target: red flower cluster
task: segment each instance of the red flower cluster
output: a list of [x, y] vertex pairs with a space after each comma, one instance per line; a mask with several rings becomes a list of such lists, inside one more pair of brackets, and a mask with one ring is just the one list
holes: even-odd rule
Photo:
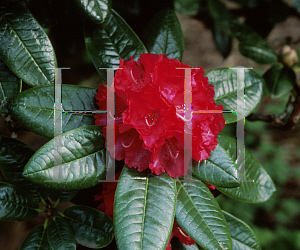
[[[192, 68], [176, 60], [168, 58], [164, 55], [142, 54], [136, 63], [132, 58], [126, 61], [121, 58], [120, 67], [117, 71], [114, 79], [115, 101], [115, 160], [125, 160], [125, 164], [129, 167], [133, 167], [140, 171], [150, 168], [152, 172], [158, 175], [167, 172], [170, 176], [175, 178], [185, 174], [184, 157], [184, 132], [185, 121], [184, 116], [184, 87], [185, 71], [176, 68]], [[192, 113], [192, 149], [189, 154], [196, 162], [208, 158], [217, 145], [217, 134], [225, 127], [225, 121], [221, 113]], [[205, 110], [223, 110], [222, 105], [217, 106], [214, 100], [214, 87], [208, 83], [208, 79], [204, 75], [204, 70], [200, 69], [192, 69], [192, 111]], [[106, 110], [107, 92], [114, 89], [101, 85], [96, 96], [97, 104], [101, 110]], [[106, 125], [106, 114], [95, 114], [96, 125]], [[103, 131], [106, 137], [106, 126]], [[112, 153], [113, 149], [107, 148]]]

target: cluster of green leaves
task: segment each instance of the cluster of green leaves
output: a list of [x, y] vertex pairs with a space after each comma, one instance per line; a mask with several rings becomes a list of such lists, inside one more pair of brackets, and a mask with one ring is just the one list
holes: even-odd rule
[[[263, 76], [266, 82], [266, 93], [272, 98], [277, 98], [289, 92], [294, 88], [296, 81], [295, 71], [286, 65], [287, 63], [283, 61], [270, 45], [265, 39], [276, 23], [284, 21], [288, 16], [291, 9], [284, 1], [280, 0], [268, 1], [270, 0], [248, 0], [244, 1], [238, 0], [231, 0], [241, 5], [240, 12], [244, 14], [246, 18], [245, 22], [239, 21], [238, 17], [231, 12], [221, 0], [188, 0], [190, 1], [175, 0], [175, 10], [180, 13], [192, 16], [202, 16], [201, 13], [208, 11], [212, 28], [212, 33], [216, 47], [225, 59], [230, 54], [232, 46], [232, 38], [237, 39], [239, 43], [238, 48], [240, 53], [244, 56], [260, 64], [266, 64], [272, 66], [265, 72]], [[299, 1], [294, 0], [293, 3], [296, 10], [300, 15]], [[296, 67], [298, 65], [291, 65]]]
[[[218, 140], [219, 144], [206, 161], [194, 162], [192, 176], [174, 179], [166, 174], [155, 176], [147, 172], [140, 173], [135, 169], [123, 168], [115, 195], [114, 220], [94, 209], [82, 206], [70, 206], [62, 212], [57, 210], [57, 203], [70, 201], [77, 191], [95, 186], [99, 180], [104, 180], [110, 167], [110, 162], [106, 163], [105, 141], [100, 126], [95, 126], [92, 112], [72, 113], [72, 110], [92, 111], [97, 109], [93, 100], [97, 89], [62, 84], [62, 135], [54, 137], [53, 121], [54, 117], [54, 69], [57, 65], [55, 53], [49, 38], [26, 6], [20, 3], [0, 6], [0, 68], [1, 112], [10, 115], [25, 128], [51, 140], [35, 152], [27, 145], [17, 140], [2, 136], [0, 140], [0, 168], [8, 183], [0, 183], [0, 220], [23, 221], [35, 219], [39, 212], [53, 212], [43, 225], [33, 228], [20, 249], [76, 249], [76, 242], [90, 248], [100, 248], [110, 244], [114, 236], [119, 249], [165, 249], [172, 230], [174, 219], [196, 242], [193, 249], [261, 249], [252, 230], [243, 222], [222, 210], [205, 184], [210, 183], [227, 196], [246, 202], [263, 202], [270, 198], [276, 189], [270, 177], [260, 164], [249, 151], [245, 150], [245, 180], [253, 180], [253, 182], [243, 182], [236, 171], [241, 168], [237, 163], [244, 163], [236, 158], [236, 140], [220, 133]], [[83, 1], [77, 0], [78, 5], [87, 18], [84, 34], [85, 43], [95, 66], [101, 76], [105, 79], [107, 74], [98, 68], [118, 67], [120, 59], [138, 58], [140, 53], [164, 54], [171, 58], [181, 60], [183, 49], [183, 37], [180, 25], [174, 11], [167, 8], [156, 13], [140, 38], [119, 14], [111, 8], [111, 1], [103, 0], [95, 0]], [[215, 86], [215, 99], [217, 104], [222, 104], [225, 110], [236, 110], [236, 100], [238, 88], [236, 71], [228, 68], [218, 68], [206, 72], [209, 82]], [[263, 97], [266, 84], [264, 78], [250, 70], [245, 70], [245, 116], [249, 115], [258, 105]], [[236, 23], [236, 36], [245, 41], [244, 47], [252, 47], [239, 31], [245, 28], [242, 23]], [[224, 116], [226, 123], [237, 122], [237, 114], [228, 112]], [[185, 249], [184, 244], [174, 242], [173, 249]], [[263, 55], [254, 54], [259, 58], [272, 57], [271, 51]], [[21, 81], [32, 87], [21, 91]], [[217, 9], [212, 0], [210, 11]], [[266, 46], [261, 42], [261, 47]]]

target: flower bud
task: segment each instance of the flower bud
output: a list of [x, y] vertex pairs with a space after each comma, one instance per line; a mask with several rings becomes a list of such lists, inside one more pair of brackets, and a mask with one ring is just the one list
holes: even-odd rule
[[298, 62], [299, 61], [298, 56], [296, 50], [287, 45], [286, 45], [281, 49], [280, 54], [280, 62], [289, 67], [291, 67], [295, 66]]

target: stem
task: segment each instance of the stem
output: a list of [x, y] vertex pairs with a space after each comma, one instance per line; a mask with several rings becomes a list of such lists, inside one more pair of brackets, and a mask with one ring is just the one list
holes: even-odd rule
[[58, 206], [60, 199], [58, 197], [58, 199], [55, 203], [53, 207], [54, 208], [56, 208]]
[[63, 217], [65, 217], [65, 216], [62, 212], [58, 211], [56, 211], [57, 213], [58, 214]]
[[48, 209], [34, 209], [38, 212], [41, 213], [46, 211]]
[[46, 218], [44, 225], [44, 230], [46, 228], [49, 220], [49, 218]]

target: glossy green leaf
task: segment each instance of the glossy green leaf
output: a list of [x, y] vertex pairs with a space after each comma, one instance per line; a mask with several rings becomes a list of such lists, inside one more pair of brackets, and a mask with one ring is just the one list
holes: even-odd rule
[[292, 2], [294, 6], [300, 15], [300, 1], [298, 0], [292, 0]]
[[[227, 224], [223, 214], [218, 204], [208, 188], [204, 183], [196, 179], [192, 178], [184, 182], [176, 181], [177, 191], [176, 220], [185, 232], [189, 235], [200, 245], [204, 248], [209, 250], [226, 249], [231, 250], [231, 238]], [[186, 179], [190, 177], [186, 177]]]
[[20, 78], [29, 84], [29, 85], [36, 86], [53, 84], [54, 80], [54, 74], [53, 70], [56, 66], [56, 60], [54, 51], [50, 41], [43, 29], [25, 6], [19, 3], [16, 3], [7, 7], [0, 7], [0, 56], [7, 66]]
[[175, 180], [165, 173], [158, 176], [143, 172], [139, 173], [136, 169], [125, 166], [121, 174], [115, 195], [114, 212], [114, 225], [116, 240], [119, 249], [129, 250], [134, 249], [158, 249], [165, 250], [169, 238], [171, 233], [175, 214], [176, 194]]
[[22, 175], [23, 169], [30, 158], [34, 154], [34, 150], [24, 143], [15, 139], [7, 137], [1, 136], [0, 139], [0, 168], [6, 180], [10, 183], [19, 187], [28, 192], [34, 196], [36, 200], [40, 201], [40, 197], [36, 185], [29, 181]]
[[94, 25], [87, 24], [85, 27], [85, 40], [87, 48], [94, 64], [96, 68], [101, 75], [103, 79], [106, 79], [106, 70], [101, 70], [98, 68], [118, 68], [120, 63], [120, 59], [128, 60], [132, 56], [134, 56], [136, 61], [140, 54], [141, 53], [147, 53], [147, 50], [141, 41], [138, 37], [130, 27], [118, 13], [113, 10], [105, 27], [106, 28], [101, 29], [101, 27]]
[[103, 213], [95, 209], [89, 207], [83, 206], [69, 206], [64, 210], [63, 214], [65, 215], [64, 219], [68, 222], [72, 229], [75, 236], [77, 242], [82, 245], [91, 248], [101, 248], [106, 246], [112, 241], [113, 235], [113, 223], [111, 219]]
[[184, 47], [184, 41], [182, 32], [180, 24], [176, 15], [174, 11], [170, 9], [163, 9], [155, 14], [155, 15], [150, 21], [143, 33], [142, 40], [150, 53], [161, 54], [167, 55], [169, 58], [173, 58], [178, 59], [180, 62], [181, 60]]
[[199, 248], [196, 243], [192, 245], [186, 245], [180, 241], [177, 237], [173, 237], [170, 243], [171, 247], [172, 250], [197, 250], [202, 249], [204, 248]]
[[201, 2], [204, 2], [201, 0], [175, 0], [174, 3], [174, 5], [175, 11], [181, 14], [186, 15], [193, 16], [197, 14], [199, 12], [200, 8]]
[[78, 4], [82, 9], [94, 22], [98, 24], [102, 24], [106, 22], [109, 17], [111, 10], [112, 0], [76, 0]]
[[50, 246], [47, 236], [47, 232], [46, 227], [45, 229], [43, 225], [39, 225], [32, 229], [23, 242], [19, 250], [53, 250]]
[[[218, 105], [221, 104], [223, 105], [223, 109], [229, 111], [233, 111], [237, 110], [237, 92], [238, 88], [237, 79], [237, 73], [235, 69], [223, 68], [219, 68], [217, 69], [213, 69], [205, 72], [205, 76], [208, 77], [210, 84], [214, 85], [215, 93], [214, 99]], [[264, 79], [255, 72], [256, 71], [246, 69], [244, 75], [245, 77], [244, 82], [245, 96], [244, 94], [245, 104], [245, 116], [248, 116], [255, 109], [262, 99], [263, 95], [263, 89]], [[223, 116], [227, 124], [228, 123], [235, 122], [237, 119], [237, 113], [224, 113]]]
[[[65, 190], [76, 190], [91, 187], [96, 185], [100, 179], [105, 179], [106, 175], [106, 152], [104, 149], [105, 140], [101, 132], [101, 126], [91, 125], [66, 132], [60, 137], [56, 137], [42, 147], [33, 155], [24, 168], [23, 175], [31, 181], [38, 184], [49, 188]], [[55, 160], [58, 164], [55, 166]]]
[[193, 176], [198, 179], [203, 181], [203, 182], [222, 187], [237, 187], [242, 184], [237, 180], [237, 173], [235, 160], [226, 151], [221, 145], [217, 145], [215, 150], [211, 151], [211, 155], [208, 159], [197, 162], [193, 160]]
[[267, 48], [263, 45], [252, 42], [240, 42], [239, 45], [239, 52], [244, 56], [251, 59], [256, 62], [262, 64], [271, 64], [277, 62], [277, 57], [273, 49]]
[[[263, 202], [269, 199], [276, 190], [276, 188], [271, 178], [270, 177], [257, 160], [248, 150], [245, 150], [245, 169], [244, 176], [240, 177], [242, 185], [236, 188], [227, 188], [215, 187], [220, 191], [230, 197], [246, 202], [251, 202], [255, 203], [258, 202]], [[219, 145], [223, 147], [232, 158], [236, 157], [236, 140], [222, 134], [219, 134], [218, 139]], [[241, 167], [238, 162], [244, 162], [237, 160], [238, 164], [237, 168], [240, 169]]]
[[235, 250], [241, 250], [239, 249], [248, 250], [259, 250], [261, 249], [258, 241], [254, 233], [250, 227], [245, 223], [239, 219], [228, 213], [224, 211], [223, 212], [223, 213], [227, 222], [230, 232], [232, 240], [232, 249]]
[[18, 187], [11, 184], [0, 182], [0, 220], [15, 221], [27, 221], [35, 219], [38, 215], [38, 212], [36, 210], [39, 206], [37, 202], [32, 195]]
[[263, 76], [265, 80], [268, 93], [272, 98], [277, 98], [283, 95], [292, 90], [296, 83], [296, 76], [294, 71], [290, 68], [285, 66], [277, 65], [273, 65], [269, 70], [265, 72], [264, 76]]
[[[49, 138], [53, 138], [54, 134], [54, 85], [42, 86], [29, 89], [20, 93], [12, 98], [9, 102], [8, 108], [10, 112], [17, 121], [26, 128], [42, 136]], [[92, 88], [68, 85], [62, 85], [62, 107], [64, 111], [89, 111], [98, 109], [95, 103], [95, 97], [97, 90]], [[62, 130], [65, 132], [76, 128], [95, 124], [94, 113], [70, 113], [66, 112], [62, 114]]]
[[219, 0], [209, 0], [211, 1], [207, 1], [207, 5], [209, 13], [218, 27], [224, 32], [228, 32], [229, 26], [229, 22], [231, 18], [230, 13], [223, 2]]
[[214, 25], [212, 31], [214, 41], [218, 50], [219, 51], [220, 51], [223, 57], [224, 58], [225, 58], [230, 54], [232, 46], [232, 37], [222, 30], [216, 25]]
[[246, 57], [251, 59], [258, 63], [265, 64], [271, 64], [277, 62], [278, 59], [276, 54], [269, 44], [265, 41], [263, 37], [262, 37], [248, 26], [242, 23], [237, 20], [231, 20], [229, 24], [230, 26], [230, 30], [232, 35], [239, 40], [239, 49], [240, 53]]
[[61, 217], [54, 217], [54, 218], [50, 223], [47, 228], [47, 234], [49, 243], [52, 248], [52, 249], [59, 250], [76, 250], [76, 242], [75, 237], [70, 226], [66, 220]]
[[8, 111], [6, 107], [7, 101], [7, 100], [15, 95], [20, 92], [21, 88], [21, 81], [4, 63], [0, 57], [0, 113], [4, 113], [8, 114]]

